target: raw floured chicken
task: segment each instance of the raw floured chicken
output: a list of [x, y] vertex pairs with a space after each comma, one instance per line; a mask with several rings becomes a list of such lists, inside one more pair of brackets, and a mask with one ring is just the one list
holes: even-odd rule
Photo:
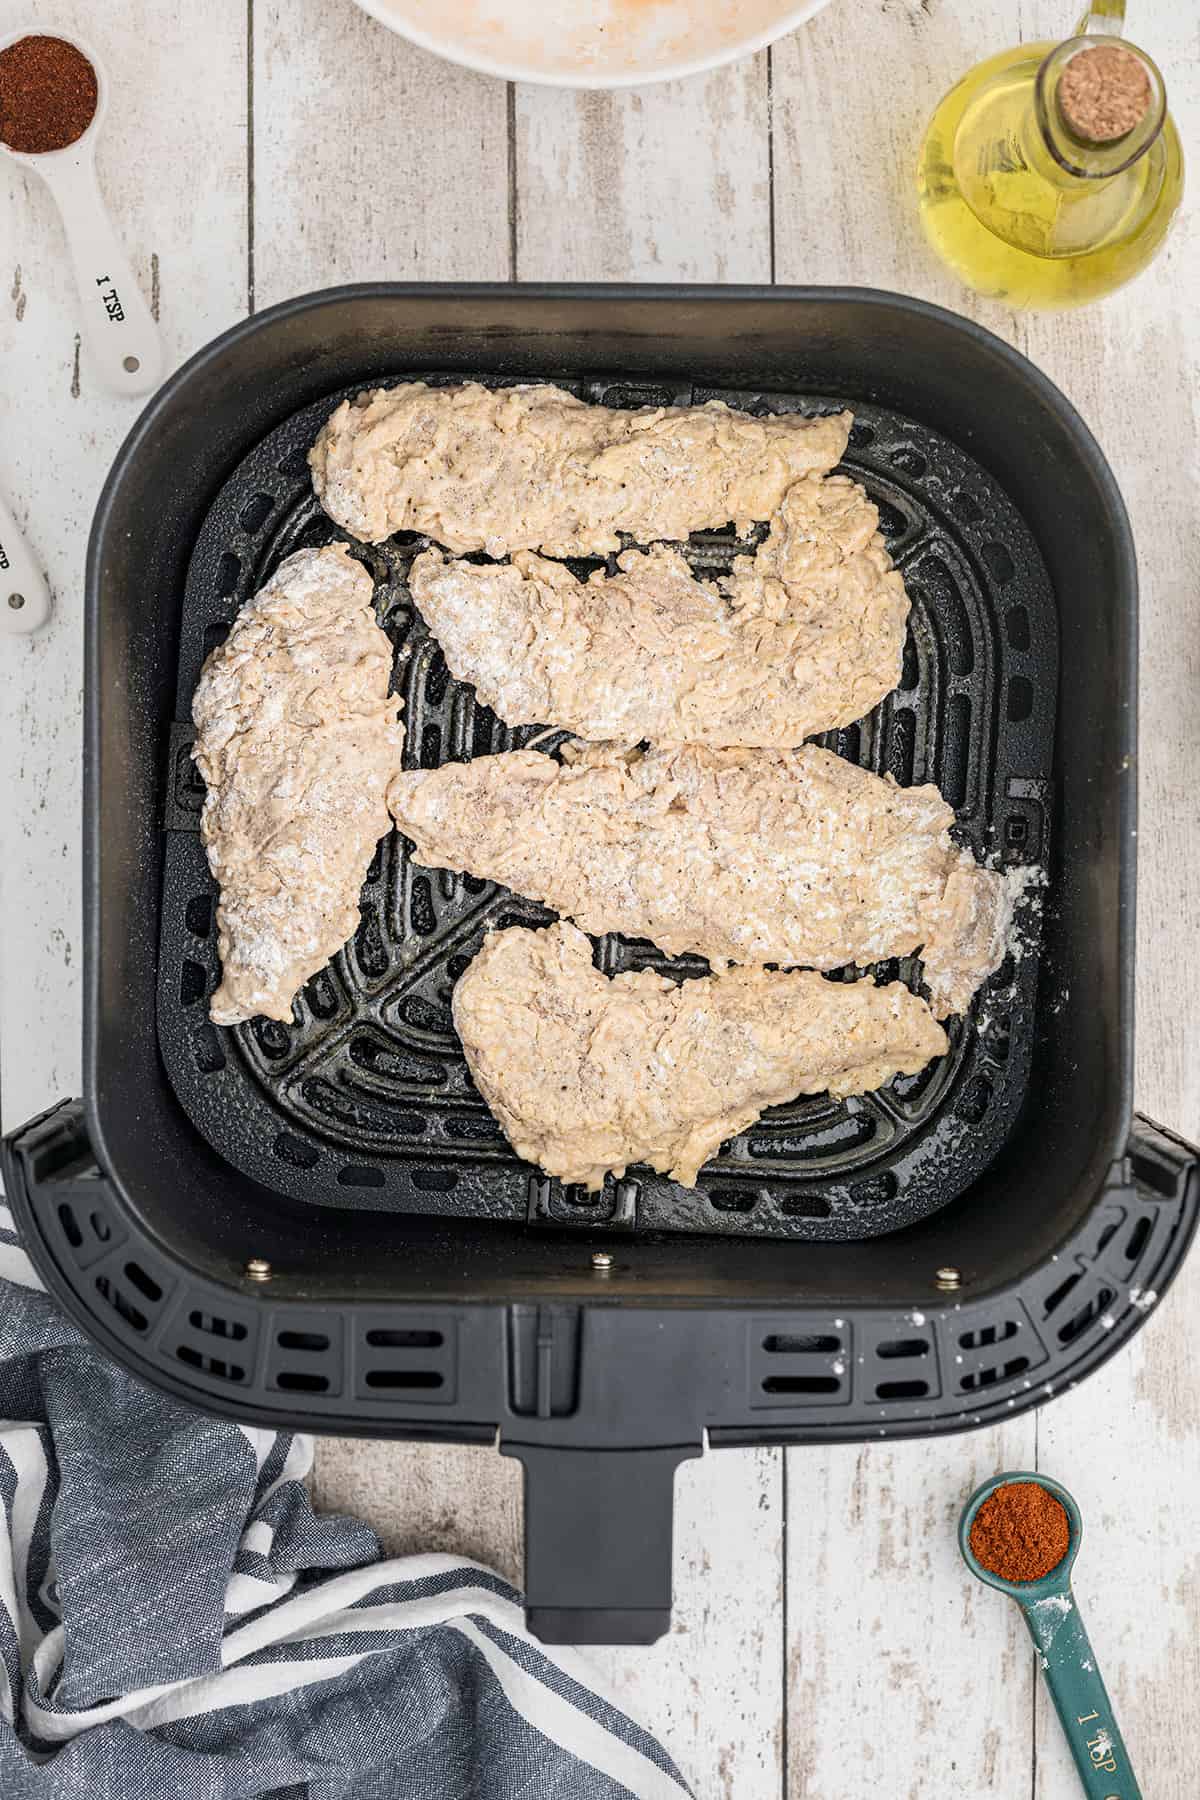
[[503, 566], [450, 561], [432, 549], [415, 558], [409, 579], [412, 595], [444, 652], [449, 668], [508, 724], [560, 725], [592, 741], [703, 743], [716, 746], [788, 746], [866, 715], [899, 681], [909, 601], [877, 529], [878, 513], [859, 485], [844, 477], [813, 477], [793, 484], [758, 554], [739, 558], [719, 586], [696, 579], [679, 550], [663, 547], [623, 552], [614, 577], [598, 572], [582, 583], [563, 565], [523, 551]]
[[603, 745], [565, 748], [563, 765], [536, 751], [515, 751], [395, 776], [387, 800], [398, 826], [416, 845], [416, 861], [494, 880], [569, 917], [595, 936], [612, 931], [651, 940], [668, 954], [695, 953], [716, 962], [796, 965], [825, 970], [908, 955], [925, 945], [925, 971], [937, 1016], [964, 1010], [979, 984], [1001, 961], [1011, 918], [1010, 886], [950, 840], [954, 814], [933, 785], [903, 789], [814, 745], [793, 751], [719, 750], [685, 746], [641, 752]]
[[692, 408], [651, 407], [628, 411], [587, 404], [549, 384], [491, 390], [475, 383], [433, 389], [419, 382], [365, 393], [340, 405], [319, 434], [310, 455], [315, 490], [327, 512], [353, 536], [376, 543], [401, 530], [420, 531], [456, 552], [484, 550], [497, 557], [525, 547], [560, 556], [606, 554], [619, 548], [619, 531], [639, 539], [684, 539], [694, 531], [765, 520], [774, 515], [787, 488], [802, 476], [835, 468], [847, 445], [851, 414], [811, 419], [794, 413], [751, 418], [716, 401]]
[[403, 737], [398, 700], [388, 695], [393, 651], [372, 610], [372, 579], [341, 545], [295, 552], [238, 615], [228, 637], [204, 664], [193, 702], [195, 761], [208, 787], [200, 829], [220, 892], [217, 919], [223, 976], [209, 1008], [215, 1023], [228, 1026], [258, 1014], [287, 1022], [297, 990], [351, 935], [358, 924], [360, 887], [377, 842], [390, 828], [385, 799], [388, 782], [400, 766]]
[[518, 1154], [564, 1181], [597, 1188], [609, 1170], [619, 1175], [633, 1162], [646, 1162], [688, 1187], [720, 1144], [752, 1123], [765, 1108], [804, 1093], [857, 1094], [878, 1087], [900, 1072], [914, 1074], [947, 1049], [946, 1036], [924, 1003], [901, 984], [835, 983], [815, 973], [738, 969], [676, 985], [649, 969], [608, 979], [594, 968], [588, 937], [569, 924], [537, 931], [515, 928], [492, 934], [455, 987], [452, 1012], [474, 1081]]
[[939, 1017], [965, 1011], [981, 982], [999, 966], [1010, 947], [1016, 902], [1025, 892], [1032, 872], [1026, 868], [1013, 869], [1006, 876], [979, 868], [964, 851], [951, 869], [939, 900], [930, 911], [922, 955], [934, 1009]]

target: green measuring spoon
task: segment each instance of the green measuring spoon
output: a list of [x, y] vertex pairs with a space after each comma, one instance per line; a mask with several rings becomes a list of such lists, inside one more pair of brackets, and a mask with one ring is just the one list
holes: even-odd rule
[[[974, 1576], [1018, 1602], [1038, 1654], [1038, 1659], [1089, 1800], [1141, 1800], [1141, 1795], [1069, 1580], [1082, 1536], [1082, 1517], [1077, 1503], [1065, 1488], [1042, 1474], [1006, 1471], [982, 1484], [967, 1502], [960, 1519], [959, 1540], [962, 1556]], [[1069, 1545], [1063, 1560], [1040, 1581], [1010, 1582], [981, 1566], [970, 1548], [970, 1529], [980, 1506], [1002, 1485], [1027, 1481], [1039, 1485], [1062, 1503], [1069, 1520]]]

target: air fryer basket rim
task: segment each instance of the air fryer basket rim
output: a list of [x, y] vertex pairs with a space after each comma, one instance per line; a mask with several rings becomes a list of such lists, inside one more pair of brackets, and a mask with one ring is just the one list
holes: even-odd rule
[[236, 322], [195, 351], [157, 390], [136, 419], [116, 453], [96, 503], [86, 556], [85, 585], [90, 590], [98, 576], [97, 561], [111, 504], [126, 467], [158, 419], [197, 371], [237, 344], [296, 315], [322, 307], [357, 300], [452, 297], [456, 299], [566, 299], [662, 302], [672, 304], [745, 299], [761, 303], [808, 301], [878, 305], [942, 323], [1019, 372], [1066, 425], [1103, 494], [1121, 542], [1121, 552], [1136, 589], [1136, 552], [1124, 499], [1099, 444], [1077, 409], [1034, 362], [987, 328], [936, 303], [890, 290], [865, 286], [808, 284], [776, 285], [741, 283], [721, 284], [382, 282], [339, 284], [294, 296]]
[[[200, 349], [172, 375], [145, 408], [120, 447], [97, 501], [86, 560], [84, 788], [84, 901], [89, 953], [85, 958], [83, 1063], [85, 1103], [92, 1143], [103, 1166], [113, 1168], [97, 1098], [98, 1026], [100, 966], [95, 950], [100, 829], [99, 695], [98, 689], [100, 612], [96, 601], [111, 515], [127, 472], [194, 375], [237, 346], [298, 315], [357, 300], [439, 299], [515, 301], [568, 300], [698, 305], [743, 300], [768, 305], [806, 302], [863, 304], [929, 321], [964, 337], [1031, 387], [1068, 433], [1108, 515], [1127, 600], [1119, 622], [1124, 641], [1116, 647], [1127, 667], [1137, 669], [1137, 568], [1132, 533], [1122, 496], [1102, 451], [1085, 422], [1059, 389], [1027, 358], [989, 330], [931, 302], [874, 288], [808, 285], [803, 286], [558, 283], [539, 284], [374, 282], [332, 287], [293, 297], [235, 324]], [[1119, 1097], [1106, 1147], [1110, 1162], [1122, 1155], [1132, 1112], [1133, 1018], [1133, 959], [1136, 881], [1136, 681], [1126, 694], [1126, 717], [1114, 726], [1127, 762], [1127, 777], [1119, 783], [1119, 855], [1116, 979], [1124, 1028], [1118, 1050], [1119, 1064], [1114, 1073]]]

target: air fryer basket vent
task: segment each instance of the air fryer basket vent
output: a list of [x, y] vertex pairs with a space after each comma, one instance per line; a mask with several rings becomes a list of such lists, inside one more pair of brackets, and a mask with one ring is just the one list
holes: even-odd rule
[[[638, 1167], [594, 1196], [551, 1180], [516, 1159], [472, 1085], [448, 1017], [451, 988], [490, 926], [545, 923], [551, 914], [490, 884], [412, 865], [407, 841], [395, 834], [381, 845], [365, 880], [358, 933], [297, 999], [289, 1025], [260, 1019], [228, 1032], [209, 1024], [206, 1003], [218, 978], [213, 886], [197, 831], [204, 791], [190, 758], [190, 703], [203, 658], [285, 554], [339, 537], [312, 496], [304, 453], [336, 400], [332, 395], [275, 429], [231, 475], [206, 517], [191, 564], [183, 607], [176, 708], [166, 781], [166, 847], [159, 963], [159, 1041], [173, 1086], [194, 1123], [227, 1161], [269, 1187], [302, 1200], [347, 1206], [525, 1220], [538, 1224], [852, 1239], [894, 1229], [952, 1200], [989, 1164], [1017, 1117], [1027, 1081], [1038, 985], [1035, 906], [1026, 909], [1024, 953], [988, 982], [967, 1019], [951, 1021], [948, 1057], [876, 1094], [840, 1102], [816, 1096], [773, 1109], [709, 1162], [694, 1193]], [[824, 740], [839, 754], [906, 784], [933, 779], [957, 809], [961, 841], [1000, 864], [1046, 866], [1057, 659], [1054, 601], [1033, 539], [994, 479], [937, 433], [882, 409], [859, 405], [845, 467], [867, 487], [915, 603], [900, 686], [869, 718]], [[405, 696], [406, 766], [422, 767], [535, 742], [551, 754], [562, 734], [505, 727], [455, 681], [407, 596], [407, 568], [425, 540], [403, 532], [380, 547], [350, 546], [375, 578], [378, 611], [396, 649], [394, 685]], [[648, 944], [606, 937], [597, 956], [605, 972], [650, 966], [687, 977], [706, 969], [696, 958], [665, 959]], [[713, 391], [579, 381], [582, 396], [613, 405], [705, 401]], [[713, 577], [754, 544], [729, 530], [695, 534], [686, 553], [698, 572]], [[836, 409], [839, 399], [728, 391], [718, 396], [752, 411]], [[919, 983], [920, 964], [910, 958], [872, 973]]]

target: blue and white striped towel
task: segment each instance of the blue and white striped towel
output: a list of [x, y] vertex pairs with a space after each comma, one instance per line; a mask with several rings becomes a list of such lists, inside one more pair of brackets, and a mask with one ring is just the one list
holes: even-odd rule
[[591, 1674], [571, 1653], [548, 1652], [525, 1633], [518, 1593], [487, 1568], [444, 1554], [384, 1559], [374, 1533], [356, 1520], [314, 1515], [302, 1481], [312, 1462], [312, 1441], [218, 1423], [136, 1381], [91, 1347], [42, 1290], [0, 1199], [0, 1795], [5, 1800], [460, 1800], [616, 1800], [683, 1800], [689, 1790], [660, 1745], [597, 1692]]

